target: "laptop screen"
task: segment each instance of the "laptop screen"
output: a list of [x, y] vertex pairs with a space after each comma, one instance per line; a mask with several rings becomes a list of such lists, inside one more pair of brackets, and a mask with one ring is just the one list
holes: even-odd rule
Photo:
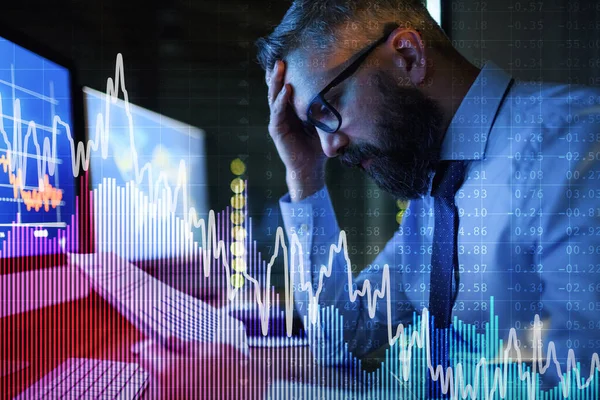
[[0, 259], [61, 253], [64, 245], [70, 250], [74, 248], [76, 240], [72, 232], [75, 213], [76, 186], [73, 171], [78, 168], [73, 163], [73, 118], [71, 76], [70, 70], [28, 49], [0, 36]]
[[98, 150], [92, 153], [90, 168], [93, 199], [96, 251], [115, 253], [130, 261], [157, 260], [190, 254], [196, 246], [192, 243], [199, 240], [199, 230], [189, 221], [200, 218], [206, 218], [208, 211], [208, 193], [204, 131], [135, 105], [125, 100], [85, 87], [84, 92], [88, 137], [98, 143]]

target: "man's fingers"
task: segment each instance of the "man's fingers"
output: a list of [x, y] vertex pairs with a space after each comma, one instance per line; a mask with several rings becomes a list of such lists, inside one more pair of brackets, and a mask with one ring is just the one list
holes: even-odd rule
[[268, 100], [271, 113], [270, 114], [270, 122], [269, 130], [272, 136], [274, 135], [283, 133], [282, 130], [289, 121], [285, 121], [288, 116], [287, 109], [292, 90], [292, 86], [289, 84], [284, 84], [285, 66], [284, 61], [278, 60], [275, 65], [274, 69], [271, 71], [267, 71], [266, 77], [269, 85], [268, 94]]
[[286, 111], [292, 90], [291, 85], [287, 84], [283, 88], [277, 97], [271, 105], [270, 131], [272, 135], [285, 133], [283, 131], [287, 129], [287, 125], [290, 121], [287, 120], [290, 116]]
[[273, 70], [269, 77], [269, 83], [268, 96], [269, 104], [272, 105], [279, 94], [282, 88], [283, 84], [283, 78], [285, 67], [283, 62], [278, 60], [275, 65]]
[[278, 114], [282, 116], [287, 106], [288, 102], [291, 85], [287, 84], [288, 85], [284, 85], [280, 92], [279, 92], [272, 105], [272, 111], [274, 114]]

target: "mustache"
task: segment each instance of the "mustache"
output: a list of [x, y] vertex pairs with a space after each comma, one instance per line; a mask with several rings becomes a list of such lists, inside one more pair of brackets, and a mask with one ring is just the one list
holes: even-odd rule
[[339, 158], [342, 164], [348, 167], [359, 167], [362, 160], [381, 157], [383, 155], [382, 151], [375, 146], [370, 144], [361, 144], [359, 145], [352, 145], [347, 147], [344, 152]]

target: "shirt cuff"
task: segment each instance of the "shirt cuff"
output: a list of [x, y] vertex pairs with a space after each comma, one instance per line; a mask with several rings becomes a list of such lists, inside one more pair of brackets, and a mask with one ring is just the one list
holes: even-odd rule
[[296, 233], [301, 241], [304, 242], [303, 237], [310, 243], [317, 244], [329, 242], [328, 245], [339, 233], [339, 228], [329, 194], [327, 188], [324, 187], [312, 195], [298, 202], [291, 202], [289, 192], [280, 199], [280, 206], [285, 227], [288, 234]]

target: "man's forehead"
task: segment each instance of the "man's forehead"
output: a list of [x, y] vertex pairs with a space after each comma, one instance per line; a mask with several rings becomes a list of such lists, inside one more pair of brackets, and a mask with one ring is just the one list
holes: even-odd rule
[[292, 85], [294, 90], [293, 101], [293, 105], [296, 112], [301, 119], [305, 119], [305, 114], [306, 108], [313, 97], [335, 78], [342, 68], [344, 63], [347, 59], [345, 52], [339, 51], [333, 51], [323, 54], [316, 52], [310, 54], [306, 51], [297, 51], [290, 54], [286, 60], [286, 70], [284, 82]]

